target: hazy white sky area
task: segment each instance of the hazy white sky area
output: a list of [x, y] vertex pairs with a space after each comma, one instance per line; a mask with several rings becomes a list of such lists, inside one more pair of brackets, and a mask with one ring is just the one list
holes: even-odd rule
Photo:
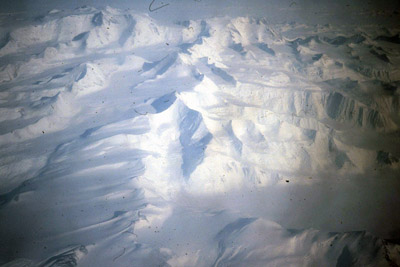
[[[370, 22], [371, 17], [377, 23], [386, 24], [395, 23], [399, 23], [398, 19], [394, 16], [390, 16], [391, 12], [400, 6], [399, 1], [392, 0], [388, 1], [339, 0], [335, 1], [323, 0], [324, 1], [301, 0], [189, 0], [154, 1], [153, 9], [164, 4], [169, 5], [152, 13], [148, 9], [151, 1], [137, 0], [74, 0], [66, 1], [56, 0], [52, 1], [46, 0], [22, 0], [18, 1], [4, 0], [0, 2], [0, 9], [3, 12], [24, 12], [27, 14], [39, 14], [52, 9], [71, 9], [86, 5], [97, 7], [111, 6], [121, 8], [130, 8], [139, 12], [147, 12], [151, 14], [154, 18], [170, 21], [186, 19], [196, 19], [225, 16], [242, 16], [263, 17], [267, 18], [272, 22], [289, 22], [294, 21], [308, 23], [336, 23], [345, 24]], [[370, 15], [375, 12], [377, 15]]]

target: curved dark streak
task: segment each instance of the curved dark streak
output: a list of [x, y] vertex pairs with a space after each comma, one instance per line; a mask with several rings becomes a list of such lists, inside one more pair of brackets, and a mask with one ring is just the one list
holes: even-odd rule
[[145, 114], [138, 112], [135, 108], [134, 110], [135, 112], [140, 115], [146, 115], [149, 113], [147, 112], [143, 113]]
[[152, 0], [152, 1], [149, 6], [149, 8], [148, 8], [150, 12], [153, 12], [164, 7], [168, 6], [169, 4], [169, 3], [162, 5], [156, 8], [152, 9], [152, 6], [155, 1], [156, 0]]
[[119, 258], [120, 257], [124, 255], [126, 250], [125, 246], [124, 248], [121, 254], [120, 254], [113, 259], [113, 262]]

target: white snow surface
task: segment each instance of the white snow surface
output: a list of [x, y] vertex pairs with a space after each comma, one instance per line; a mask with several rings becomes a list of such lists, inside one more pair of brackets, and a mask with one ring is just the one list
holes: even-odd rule
[[400, 97], [400, 28], [367, 24], [350, 26], [290, 23], [270, 23], [267, 18], [220, 17], [163, 24], [146, 14], [123, 9], [83, 7], [72, 11], [54, 10], [28, 23], [8, 25], [2, 17], [0, 31], [0, 250], [0, 265], [9, 266], [395, 266], [400, 265], [400, 190]]

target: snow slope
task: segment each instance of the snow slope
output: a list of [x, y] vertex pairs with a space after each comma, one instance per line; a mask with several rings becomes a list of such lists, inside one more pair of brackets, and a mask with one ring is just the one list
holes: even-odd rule
[[400, 122], [399, 90], [400, 70], [399, 29], [366, 24], [353, 27], [334, 25], [309, 25], [297, 23], [270, 24], [266, 18], [228, 17], [183, 21], [173, 24], [159, 23], [149, 16], [129, 10], [83, 7], [72, 11], [52, 10], [46, 15], [12, 27], [2, 21], [0, 33], [0, 205], [0, 264], [7, 266], [335, 266], [395, 266], [400, 264], [399, 244], [400, 232], [399, 130]]

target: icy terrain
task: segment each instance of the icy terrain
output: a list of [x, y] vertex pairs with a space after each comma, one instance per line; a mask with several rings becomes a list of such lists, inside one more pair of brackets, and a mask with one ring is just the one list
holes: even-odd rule
[[12, 23], [8, 15], [0, 15], [0, 262], [6, 266], [394, 266], [400, 265], [400, 131], [400, 45], [399, 28], [368, 24], [345, 26], [325, 24], [271, 23], [266, 18], [224, 17], [161, 23], [146, 14], [126, 9], [81, 7], [72, 11], [52, 10], [47, 15]]

